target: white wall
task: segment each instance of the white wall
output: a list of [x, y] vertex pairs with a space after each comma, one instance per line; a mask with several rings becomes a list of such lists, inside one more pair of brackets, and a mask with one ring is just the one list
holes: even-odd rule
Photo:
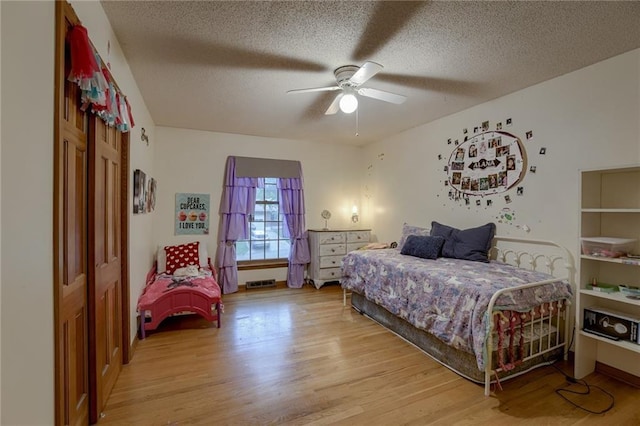
[[[1, 317], [1, 364], [2, 424], [19, 425], [53, 424], [54, 416], [54, 367], [53, 262], [53, 182], [54, 46], [55, 2], [0, 2], [1, 14], [2, 100], [1, 209]], [[140, 163], [151, 169], [153, 151], [139, 147], [139, 126], [145, 126], [153, 135], [154, 127], [99, 2], [73, 2], [74, 8], [102, 56], [106, 56], [106, 40], [111, 39], [110, 60], [114, 77], [129, 98], [137, 125], [132, 138], [131, 164], [134, 168]], [[146, 222], [132, 220], [131, 281], [143, 279], [151, 260], [151, 218], [146, 218]]]
[[[365, 153], [367, 164], [372, 166], [365, 176], [364, 186], [368, 188], [370, 197], [368, 205], [374, 229], [383, 241], [398, 240], [403, 222], [427, 226], [434, 220], [460, 227], [470, 227], [496, 220], [501, 207], [515, 209], [517, 220], [513, 226], [498, 222], [498, 234], [523, 236], [554, 240], [577, 253], [579, 196], [578, 191], [579, 169], [631, 164], [640, 160], [640, 129], [638, 125], [640, 114], [640, 50], [635, 50], [552, 80], [548, 81], [396, 135], [366, 148]], [[528, 152], [528, 164], [537, 166], [537, 173], [527, 173], [522, 183], [525, 195], [517, 197], [515, 187], [508, 192], [513, 202], [507, 205], [502, 196], [492, 196], [493, 207], [486, 207], [486, 198], [482, 200], [482, 207], [476, 207], [474, 198], [470, 207], [448, 199], [448, 189], [443, 183], [446, 177], [443, 168], [454, 146], [446, 144], [448, 138], [463, 140], [463, 127], [471, 129], [488, 119], [493, 130], [497, 121], [504, 122], [507, 117], [513, 118], [513, 125], [502, 129], [521, 137]], [[532, 130], [534, 137], [530, 142], [525, 139], [525, 132]], [[527, 225], [532, 230], [528, 233], [515, 225]], [[538, 155], [541, 147], [547, 147], [547, 155]], [[438, 154], [443, 154], [443, 160], [438, 160]]]
[[[330, 228], [353, 228], [350, 218], [353, 201], [360, 198], [360, 177], [363, 173], [361, 158], [362, 148], [335, 145], [331, 146], [308, 142], [160, 127], [156, 128], [157, 142], [155, 165], [158, 184], [157, 202], [153, 230], [153, 234], [156, 244], [161, 244], [197, 240], [206, 242], [210, 256], [214, 259], [216, 247], [218, 213], [226, 160], [230, 155], [302, 161], [304, 180], [307, 228], [324, 228], [324, 221], [319, 214], [325, 208], [332, 212], [332, 218], [329, 223]], [[211, 211], [210, 235], [197, 238], [193, 236], [174, 236], [174, 220], [175, 196], [177, 192], [210, 193]], [[286, 280], [286, 268], [256, 271], [242, 271], [239, 275], [240, 285], [249, 280], [271, 278]], [[361, 222], [359, 226], [365, 226], [366, 222]]]
[[53, 240], [53, 205], [52, 188], [53, 166], [53, 135], [54, 3], [2, 2], [2, 100], [2, 256], [1, 320], [2, 334], [2, 424], [45, 424], [52, 423], [54, 378], [53, 371]]

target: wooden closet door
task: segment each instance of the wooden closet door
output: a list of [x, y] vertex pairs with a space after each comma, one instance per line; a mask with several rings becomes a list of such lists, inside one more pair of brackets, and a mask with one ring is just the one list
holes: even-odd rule
[[80, 91], [76, 84], [67, 80], [71, 65], [69, 47], [65, 40], [71, 27], [80, 23], [72, 7], [65, 1], [56, 1], [56, 38], [54, 146], [54, 278], [55, 400], [55, 425], [84, 425], [97, 422], [123, 364], [128, 362], [130, 356], [128, 262], [129, 137], [107, 126], [99, 119], [81, 110]]
[[91, 422], [96, 422], [105, 405], [123, 364], [122, 333], [121, 232], [121, 155], [123, 136], [115, 128], [109, 127], [99, 118], [92, 116], [90, 122], [91, 151], [90, 160], [90, 175], [89, 246], [89, 263], [93, 269], [93, 278], [89, 289], [90, 335], [91, 388], [93, 397], [91, 401], [90, 418]]
[[71, 83], [65, 78], [70, 68], [70, 60], [65, 48], [65, 36], [70, 27], [79, 21], [68, 4], [57, 1], [56, 8], [57, 29], [56, 56], [56, 107], [54, 158], [54, 276], [55, 346], [56, 424], [75, 425], [86, 425], [88, 421], [89, 394], [87, 286], [88, 280], [87, 248], [88, 167], [87, 163], [88, 115], [80, 109], [80, 92], [76, 84]]

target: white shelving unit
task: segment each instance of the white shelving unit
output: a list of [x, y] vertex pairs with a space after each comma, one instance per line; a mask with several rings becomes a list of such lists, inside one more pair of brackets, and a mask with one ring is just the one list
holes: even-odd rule
[[[640, 377], [640, 345], [627, 341], [613, 340], [583, 331], [583, 309], [594, 306], [611, 309], [640, 317], [640, 301], [628, 298], [620, 292], [608, 293], [588, 289], [587, 285], [595, 280], [600, 283], [615, 285], [623, 284], [640, 287], [640, 259], [610, 258], [583, 255], [579, 256], [578, 281], [579, 285], [576, 308], [575, 377], [581, 378], [593, 372], [597, 361], [629, 374]], [[581, 171], [580, 181], [581, 187], [580, 237], [611, 237], [640, 239], [640, 165], [624, 167]], [[640, 243], [637, 243], [634, 252], [640, 253]]]

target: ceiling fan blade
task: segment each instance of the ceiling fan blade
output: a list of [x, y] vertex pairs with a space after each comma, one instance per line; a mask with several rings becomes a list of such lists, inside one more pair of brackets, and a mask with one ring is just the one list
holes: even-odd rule
[[375, 62], [367, 61], [362, 65], [359, 69], [349, 80], [357, 86], [362, 84], [371, 78], [383, 69], [383, 66]]
[[329, 87], [312, 88], [304, 89], [295, 89], [287, 91], [288, 94], [303, 93], [315, 92], [340, 90], [341, 88], [338, 86], [331, 86]]
[[416, 15], [424, 8], [428, 6], [429, 2], [419, 1], [381, 1], [376, 3], [375, 9], [364, 30], [357, 45], [352, 54], [353, 59], [358, 61], [373, 57], [374, 54], [383, 48], [386, 43], [390, 40]]
[[405, 102], [407, 98], [406, 96], [371, 88], [360, 88], [356, 90], [359, 94], [366, 97], [373, 98], [379, 100], [396, 104], [401, 104]]
[[343, 95], [343, 93], [339, 93], [328, 108], [325, 113], [325, 115], [332, 115], [336, 114], [339, 109], [340, 98], [341, 99]]
[[336, 95], [334, 92], [320, 92], [314, 96], [310, 97], [312, 100], [310, 104], [305, 108], [301, 111], [300, 120], [307, 122], [315, 122], [324, 114], [326, 110], [328, 105], [333, 101]]

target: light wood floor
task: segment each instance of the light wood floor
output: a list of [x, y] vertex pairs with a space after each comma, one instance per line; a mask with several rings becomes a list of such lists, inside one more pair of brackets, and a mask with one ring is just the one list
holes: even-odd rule
[[[256, 425], [271, 424], [418, 425], [439, 424], [500, 425], [504, 424], [555, 425], [593, 424], [611, 425], [640, 424], [640, 390], [598, 374], [587, 377], [589, 384], [601, 386], [615, 396], [615, 407], [604, 415], [593, 415], [573, 407], [554, 393], [556, 388], [568, 385], [563, 375], [552, 367], [544, 367], [503, 384], [503, 390], [484, 398], [482, 387], [472, 383], [443, 367], [416, 348], [369, 319], [342, 305], [342, 291], [337, 285], [330, 285], [318, 290], [308, 286], [300, 290], [280, 289], [242, 291], [224, 297], [225, 313], [220, 330], [197, 318], [169, 319], [162, 328], [139, 343], [133, 361], [123, 368], [99, 425]], [[575, 401], [593, 410], [605, 408], [608, 402], [596, 389], [589, 396], [575, 397]], [[570, 373], [571, 366], [563, 364], [563, 369]]]

